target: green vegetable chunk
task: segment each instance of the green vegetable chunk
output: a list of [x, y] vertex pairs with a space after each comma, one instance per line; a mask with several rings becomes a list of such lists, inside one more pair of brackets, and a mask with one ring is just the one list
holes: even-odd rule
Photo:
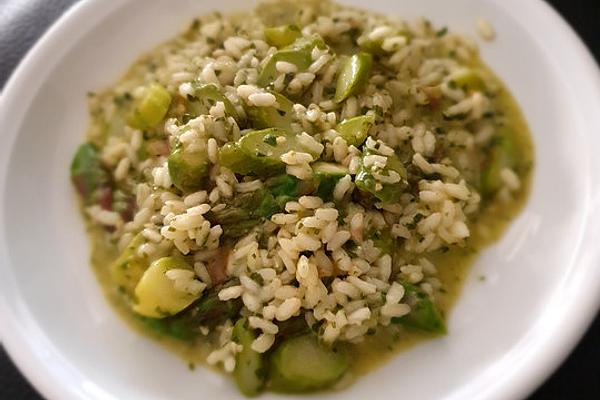
[[302, 191], [300, 186], [302, 182], [297, 178], [290, 175], [285, 174], [277, 176], [268, 179], [265, 183], [265, 185], [273, 196], [278, 197], [282, 196], [287, 197], [295, 198], [299, 196]]
[[504, 127], [499, 130], [497, 139], [495, 139], [489, 152], [489, 156], [483, 169], [481, 175], [480, 188], [482, 195], [486, 198], [493, 197], [504, 184], [500, 175], [502, 169], [507, 168], [514, 169], [518, 164], [518, 159], [517, 148], [514, 142], [513, 133], [509, 128]]
[[335, 129], [346, 142], [349, 145], [353, 145], [357, 147], [363, 144], [367, 137], [370, 128], [374, 122], [374, 117], [371, 115], [365, 115], [363, 116], [359, 116], [344, 120], [337, 125]]
[[274, 389], [283, 392], [301, 392], [327, 388], [339, 380], [347, 370], [349, 365], [347, 355], [343, 348], [331, 348], [319, 343], [317, 337], [311, 333], [285, 340], [276, 348], [271, 357], [271, 382]]
[[274, 95], [278, 104], [273, 107], [244, 106], [247, 114], [249, 121], [254, 129], [279, 128], [285, 130], [290, 130], [292, 119], [292, 108], [294, 103], [281, 94], [271, 91], [270, 93]]
[[236, 280], [231, 280], [227, 284], [215, 286], [205, 291], [203, 296], [183, 311], [175, 315], [162, 318], [151, 318], [138, 315], [138, 318], [149, 328], [159, 335], [165, 335], [180, 340], [192, 340], [198, 337], [198, 330], [200, 326], [204, 326], [213, 328], [223, 323], [228, 319], [236, 318], [242, 306], [242, 300], [239, 298], [227, 301], [221, 301], [218, 297], [218, 292], [225, 287], [240, 283]]
[[206, 214], [206, 218], [212, 223], [221, 225], [224, 231], [224, 236], [231, 238], [237, 238], [242, 236], [264, 219], [262, 218], [267, 218], [280, 211], [284, 207], [279, 200], [268, 190], [261, 189], [253, 192], [241, 194], [237, 196], [222, 209], [218, 211], [211, 211]]
[[218, 102], [223, 102], [226, 114], [232, 117], [237, 121], [240, 122], [240, 117], [230, 100], [225, 96], [215, 84], [203, 84], [194, 86], [194, 96], [188, 96], [188, 100], [187, 109], [188, 113], [194, 116], [204, 115], [209, 113], [210, 108]]
[[155, 318], [146, 317], [135, 313], [136, 318], [143, 323], [145, 327], [152, 331], [159, 336], [168, 336], [172, 338], [184, 341], [190, 341], [197, 337], [198, 333], [198, 326], [190, 326], [188, 318], [179, 318], [179, 314], [173, 317]]
[[[357, 188], [362, 191], [370, 193], [383, 202], [388, 203], [394, 202], [398, 200], [406, 187], [406, 183], [407, 173], [405, 168], [400, 159], [395, 155], [387, 156], [387, 160], [384, 168], [379, 168], [375, 165], [365, 166], [365, 158], [373, 153], [369, 150], [365, 148], [362, 164], [355, 178], [355, 183]], [[386, 177], [396, 176], [396, 174], [401, 178], [400, 182], [394, 183], [381, 183], [376, 179], [377, 175], [388, 176]]]
[[[234, 155], [238, 158], [229, 157], [236, 162], [229, 165], [229, 159], [224, 157], [220, 158], [222, 165], [226, 166], [236, 173], [247, 174], [252, 173], [262, 176], [266, 176], [281, 173], [285, 168], [285, 164], [281, 161], [280, 156], [289, 150], [288, 141], [291, 140], [292, 136], [281, 130], [273, 128], [248, 132], [237, 142]], [[280, 144], [276, 143], [279, 137], [285, 138], [284, 142]]]
[[278, 340], [287, 339], [301, 335], [307, 334], [311, 332], [310, 328], [306, 322], [306, 318], [302, 315], [300, 315], [281, 322], [276, 322], [278, 329], [277, 338]]
[[320, 161], [313, 164], [313, 170], [315, 175], [321, 177], [333, 177], [339, 179], [350, 173], [348, 169], [342, 165], [334, 163]]
[[247, 175], [245, 174], [256, 173], [255, 169], [260, 169], [260, 165], [257, 166], [253, 158], [249, 155], [242, 151], [237, 142], [231, 142], [225, 144], [220, 148], [218, 153], [219, 163], [224, 166], [237, 173]]
[[312, 154], [314, 158], [319, 155], [303, 147], [298, 141], [296, 135], [290, 132], [275, 128], [256, 131], [251, 131], [242, 136], [237, 143], [225, 145], [219, 152], [219, 159], [221, 164], [236, 173], [243, 174], [253, 174], [261, 176], [270, 176], [282, 173], [285, 169], [285, 165], [281, 159], [282, 155], [290, 151], [305, 152]]
[[[384, 39], [370, 39], [368, 34], [364, 34], [357, 39], [357, 43], [360, 49], [365, 52], [375, 55], [380, 56], [384, 55], [389, 52], [382, 48], [383, 43]], [[405, 31], [396, 33], [396, 36], [402, 36], [405, 38], [407, 43], [410, 42], [411, 37], [410, 33]]]
[[284, 49], [299, 50], [310, 52], [316, 47], [320, 49], [326, 49], [327, 47], [324, 41], [320, 36], [315, 34], [315, 35], [304, 37], [300, 37], [294, 42], [290, 45]]
[[80, 194], [87, 203], [93, 202], [96, 190], [109, 184], [110, 180], [110, 176], [104, 169], [101, 164], [99, 157], [98, 150], [94, 144], [90, 143], [84, 143], [78, 149], [73, 159], [70, 167], [71, 177], [73, 183]]
[[345, 167], [339, 164], [324, 162], [315, 162], [312, 166], [315, 179], [317, 183], [317, 188], [316, 195], [322, 198], [324, 201], [328, 201], [332, 200], [333, 191], [338, 181], [349, 173], [349, 170]]
[[302, 181], [291, 175], [284, 174], [277, 176], [268, 179], [265, 183], [267, 190], [271, 193], [275, 200], [275, 202], [280, 208], [274, 212], [279, 212], [284, 209], [285, 205], [288, 201], [295, 200], [302, 195], [312, 193], [314, 186], [313, 182], [307, 181]]
[[301, 36], [301, 32], [297, 25], [283, 25], [281, 26], [273, 27], [269, 27], [264, 29], [264, 34], [266, 42], [270, 45], [279, 48], [292, 44], [295, 40]]
[[144, 236], [140, 233], [133, 238], [117, 259], [113, 262], [109, 268], [111, 278], [120, 291], [129, 296], [133, 296], [134, 290], [144, 272], [148, 267], [149, 263], [146, 258], [140, 256], [137, 251], [141, 245], [145, 243]]
[[143, 315], [135, 314], [138, 320], [142, 322], [145, 328], [147, 328], [160, 337], [163, 336], [168, 336], [174, 339], [186, 341], [190, 341], [194, 339], [198, 336], [198, 326], [193, 326], [189, 324], [189, 320], [186, 318], [180, 318], [179, 314], [172, 317], [156, 318], [144, 317]]
[[233, 373], [237, 386], [242, 393], [247, 396], [256, 396], [261, 390], [265, 383], [264, 363], [262, 354], [255, 351], [251, 348], [252, 342], [256, 339], [256, 335], [247, 325], [246, 319], [239, 319], [235, 325], [232, 334], [233, 340], [243, 346], [242, 351], [236, 355], [236, 365]]
[[201, 325], [213, 328], [218, 325], [224, 323], [227, 319], [231, 319], [237, 316], [242, 306], [242, 302], [241, 298], [225, 301], [221, 301], [218, 297], [219, 290], [240, 283], [236, 280], [231, 280], [222, 285], [213, 287], [208, 290], [203, 297], [194, 303], [190, 310], [191, 319], [196, 327]]
[[339, 103], [351, 96], [358, 93], [363, 89], [367, 82], [371, 72], [373, 61], [372, 55], [368, 53], [358, 53], [346, 59], [342, 62], [338, 71], [338, 76], [336, 84], [336, 90], [334, 98], [335, 102]]
[[425, 292], [417, 286], [407, 283], [402, 283], [405, 289], [405, 297], [406, 301], [411, 308], [411, 312], [405, 316], [393, 318], [391, 322], [401, 324], [407, 327], [435, 334], [446, 334], [447, 331], [443, 317], [437, 307]]
[[279, 74], [276, 68], [277, 61], [284, 61], [295, 65], [299, 72], [305, 71], [312, 63], [311, 52], [314, 47], [327, 48], [320, 36], [313, 37], [299, 37], [296, 41], [276, 52], [272, 55], [263, 67], [258, 77], [257, 82], [259, 86], [265, 87], [273, 83], [273, 81]]
[[465, 68], [454, 74], [453, 81], [456, 86], [470, 90], [482, 91], [486, 89], [486, 85], [484, 80], [480, 73], [477, 70], [469, 68]]
[[144, 93], [141, 98], [137, 100], [133, 110], [128, 119], [128, 124], [134, 128], [144, 130], [149, 129], [153, 127], [163, 120], [169, 109], [171, 101], [171, 96], [167, 90], [161, 85], [157, 83], [152, 83], [146, 88]]
[[396, 239], [392, 235], [389, 229], [385, 229], [381, 230], [373, 230], [367, 233], [367, 239], [371, 239], [376, 247], [381, 250], [382, 253], [385, 254], [393, 255], [396, 249]]
[[298, 71], [304, 71], [309, 67], [312, 61], [311, 56], [309, 51], [301, 50], [279, 50], [271, 56], [262, 69], [258, 77], [257, 82], [259, 86], [265, 87], [271, 84], [278, 74], [276, 67], [276, 62], [283, 61], [296, 65]]
[[202, 186], [203, 180], [208, 175], [209, 165], [207, 155], [205, 151], [184, 151], [182, 147], [178, 147], [172, 152], [168, 158], [168, 166], [169, 174], [174, 185], [179, 189], [185, 192], [198, 189]]
[[133, 307], [134, 311], [141, 315], [154, 318], [162, 318], [176, 314], [186, 308], [202, 295], [199, 293], [192, 293], [188, 291], [177, 288], [174, 280], [167, 277], [166, 272], [173, 269], [184, 270], [192, 272], [192, 268], [182, 258], [174, 257], [163, 257], [153, 262], [143, 275], [135, 288], [135, 294], [137, 302]]
[[381, 47], [383, 43], [383, 39], [377, 40], [372, 40], [365, 37], [359, 37], [358, 42], [359, 48], [363, 51], [375, 55], [382, 55], [386, 53]]
[[274, 167], [283, 167], [283, 163], [280, 158], [284, 154], [289, 151], [295, 149], [295, 143], [294, 136], [278, 129], [265, 129], [263, 130], [250, 132], [242, 137], [239, 142], [240, 147], [246, 154], [250, 154], [257, 162], [262, 163], [265, 168]]

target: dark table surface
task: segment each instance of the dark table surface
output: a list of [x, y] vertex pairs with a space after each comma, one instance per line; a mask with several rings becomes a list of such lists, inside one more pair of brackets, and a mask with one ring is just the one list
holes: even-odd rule
[[[27, 50], [46, 29], [55, 20], [72, 4], [78, 0], [0, 0], [0, 89], [11, 72]], [[528, 400], [562, 399], [577, 400], [600, 399], [600, 317], [597, 318], [575, 350], [563, 364]], [[600, 61], [600, 0], [548, 0], [552, 5], [568, 20], [586, 43], [596, 58]], [[14, 366], [0, 346], [0, 399], [21, 400], [40, 400], [41, 398]]]

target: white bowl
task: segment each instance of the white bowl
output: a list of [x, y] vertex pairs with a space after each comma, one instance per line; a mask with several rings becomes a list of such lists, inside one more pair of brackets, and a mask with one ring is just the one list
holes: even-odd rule
[[[472, 0], [436, 1], [352, 0], [347, 3], [409, 18], [423, 15], [451, 28], [473, 33], [475, 17], [482, 16], [492, 21], [498, 34], [497, 41], [482, 45], [483, 57], [509, 86], [523, 108], [535, 139], [536, 165], [531, 196], [523, 213], [515, 220], [502, 240], [485, 251], [472, 270], [464, 292], [450, 316], [448, 336], [429, 341], [399, 355], [379, 369], [362, 378], [346, 391], [322, 394], [318, 397], [357, 399], [389, 397], [427, 399], [514, 399], [527, 395], [558, 366], [584, 332], [600, 303], [600, 252], [596, 238], [600, 237], [600, 122], [600, 81], [597, 66], [570, 28], [543, 1]], [[252, 6], [241, 0], [223, 0], [217, 3], [192, 0], [115, 1], [91, 0], [82, 2], [67, 13], [31, 51], [5, 87], [0, 106], [0, 222], [0, 326], [3, 344], [30, 381], [49, 399], [230, 399], [239, 395], [229, 379], [202, 368], [190, 373], [185, 363], [154, 342], [130, 330], [105, 302], [88, 262], [89, 247], [68, 174], [69, 162], [87, 127], [86, 92], [115, 82], [138, 55], [178, 32], [194, 16], [216, 8], [225, 12]], [[475, 278], [483, 273], [488, 278], [482, 283]], [[279, 397], [268, 393], [264, 398]]]

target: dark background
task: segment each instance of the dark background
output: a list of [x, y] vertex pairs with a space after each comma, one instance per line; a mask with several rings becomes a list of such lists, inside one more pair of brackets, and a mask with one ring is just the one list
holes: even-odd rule
[[[46, 29], [66, 8], [78, 0], [0, 0], [0, 89], [11, 72], [27, 50]], [[600, 399], [600, 318], [598, 316], [576, 349], [548, 381], [527, 400], [565, 399], [574, 400], [592, 400]], [[594, 55], [597, 61], [600, 60], [600, 0], [548, 0], [552, 5], [565, 17], [583, 39]], [[21, 400], [41, 400], [41, 398], [16, 369], [2, 348], [0, 346], [0, 399]]]

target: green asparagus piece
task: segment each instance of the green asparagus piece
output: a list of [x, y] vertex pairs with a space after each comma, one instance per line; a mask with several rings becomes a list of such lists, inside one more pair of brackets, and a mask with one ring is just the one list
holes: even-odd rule
[[325, 48], [327, 47], [319, 36], [313, 37], [301, 37], [291, 44], [274, 53], [269, 59], [263, 67], [258, 77], [257, 82], [259, 86], [265, 87], [271, 84], [278, 74], [276, 67], [277, 62], [282, 61], [294, 64], [299, 72], [305, 71], [312, 64], [311, 52], [314, 47]]
[[[386, 166], [382, 170], [375, 166], [366, 166], [364, 162], [365, 157], [373, 154], [369, 149], [364, 149], [363, 162], [355, 178], [356, 187], [362, 191], [370, 193], [383, 202], [388, 203], [397, 201], [403, 192], [406, 185], [407, 172], [399, 158], [395, 155], [387, 156]], [[395, 183], [380, 183], [376, 178], [376, 174], [387, 176], [391, 174], [398, 174], [402, 181]]]
[[272, 128], [246, 133], [238, 142], [239, 148], [244, 155], [249, 157], [255, 170], [254, 172], [259, 175], [271, 175], [279, 173], [285, 169], [285, 165], [280, 158], [283, 154], [292, 149], [294, 145], [293, 140], [293, 135], [278, 129]]
[[149, 129], [153, 127], [163, 120], [169, 109], [171, 101], [171, 96], [167, 90], [161, 85], [157, 83], [153, 83], [146, 87], [144, 93], [141, 98], [137, 100], [133, 110], [128, 119], [128, 124], [134, 128], [144, 130]]
[[242, 151], [238, 142], [231, 142], [225, 144], [220, 148], [218, 153], [219, 163], [224, 166], [237, 173], [245, 175], [254, 173], [257, 174], [263, 171], [260, 164], [255, 162], [254, 158]]
[[382, 55], [386, 53], [382, 48], [383, 40], [372, 40], [365, 37], [360, 37], [358, 40], [358, 44], [360, 48], [363, 52], [369, 53], [375, 55]]
[[363, 115], [344, 120], [337, 125], [335, 129], [346, 142], [349, 145], [353, 145], [358, 148], [366, 139], [370, 128], [374, 122], [374, 117], [371, 115]]
[[[388, 52], [382, 48], [383, 43], [383, 39], [372, 39], [367, 36], [369, 35], [364, 35], [357, 38], [357, 43], [360, 49], [365, 52], [372, 54], [376, 56], [380, 56], [384, 55]], [[407, 44], [411, 39], [411, 34], [406, 31], [401, 32], [397, 32], [397, 36], [402, 36], [406, 38]]]
[[295, 40], [301, 36], [301, 32], [297, 25], [283, 25], [282, 26], [270, 27], [264, 29], [264, 34], [266, 42], [270, 45], [279, 48], [292, 44]]
[[185, 192], [196, 190], [200, 188], [203, 183], [203, 179], [207, 176], [209, 164], [206, 151], [185, 151], [182, 147], [178, 147], [172, 152], [168, 158], [168, 166], [169, 174], [174, 185], [179, 189]]
[[486, 89], [485, 81], [481, 75], [476, 69], [466, 68], [455, 74], [452, 80], [459, 87], [464, 88], [470, 90], [482, 91]]
[[485, 165], [482, 171], [480, 185], [482, 195], [487, 198], [492, 197], [503, 185], [500, 173], [504, 168], [515, 168], [518, 164], [518, 157], [516, 147], [513, 136], [514, 134], [508, 127], [504, 127], [498, 130], [498, 135], [493, 142]]
[[338, 71], [338, 76], [336, 84], [336, 90], [334, 98], [335, 102], [339, 103], [351, 96], [360, 92], [364, 87], [368, 81], [371, 72], [373, 59], [372, 55], [368, 53], [358, 53], [346, 59], [342, 62]]
[[240, 117], [232, 103], [220, 90], [215, 84], [203, 84], [194, 86], [194, 96], [188, 96], [187, 110], [189, 114], [196, 116], [208, 114], [211, 107], [215, 105], [218, 101], [224, 104], [225, 111], [229, 116], [233, 117], [236, 121], [240, 122]]
[[382, 253], [386, 254], [393, 255], [396, 249], [396, 240], [391, 234], [389, 228], [384, 230], [374, 230], [367, 233], [367, 239], [371, 239], [376, 247], [380, 249]]
[[276, 63], [280, 61], [287, 62], [295, 65], [298, 71], [303, 71], [307, 69], [312, 62], [310, 52], [305, 50], [280, 50], [273, 54], [262, 69], [258, 77], [257, 82], [259, 86], [265, 87], [271, 84], [278, 74], [276, 67]]
[[182, 257], [163, 257], [153, 262], [144, 273], [135, 288], [135, 297], [136, 301], [133, 307], [133, 311], [143, 316], [155, 318], [162, 318], [173, 315], [178, 313], [187, 307], [200, 297], [200, 293], [194, 294], [176, 287], [174, 281], [166, 276], [167, 271], [175, 269], [187, 270], [193, 272], [191, 267]]
[[411, 308], [410, 313], [404, 316], [393, 318], [392, 322], [404, 325], [406, 327], [437, 334], [446, 334], [447, 331], [444, 320], [439, 310], [427, 294], [423, 290], [416, 286], [408, 283], [402, 283], [405, 289], [405, 300]]
[[72, 181], [79, 193], [88, 204], [94, 201], [94, 193], [100, 188], [109, 185], [110, 181], [110, 176], [102, 166], [99, 157], [98, 150], [94, 144], [90, 143], [84, 143], [78, 149], [72, 161], [70, 169]]
[[140, 233], [133, 238], [117, 259], [113, 262], [109, 268], [111, 279], [120, 291], [129, 297], [133, 297], [135, 288], [143, 274], [149, 265], [149, 261], [144, 257], [138, 254], [138, 250], [141, 245], [145, 243], [144, 236]]
[[323, 389], [329, 387], [339, 380], [348, 369], [348, 357], [343, 348], [330, 348], [320, 343], [314, 334], [306, 334], [283, 341], [275, 350], [271, 357], [271, 382], [273, 389], [284, 392], [299, 392]]
[[242, 302], [240, 298], [227, 301], [221, 301], [218, 297], [219, 291], [225, 287], [232, 285], [239, 284], [238, 280], [231, 280], [223, 285], [215, 286], [205, 291], [203, 296], [183, 311], [176, 315], [163, 318], [151, 318], [137, 315], [143, 323], [158, 334], [172, 337], [181, 340], [192, 340], [197, 337], [199, 327], [202, 326], [213, 328], [223, 323], [228, 319], [236, 318], [242, 306]]
[[307, 324], [306, 319], [303, 315], [298, 315], [300, 316], [293, 317], [287, 320], [276, 323], [278, 327], [277, 339], [279, 340], [286, 339], [310, 333], [310, 328]]
[[316, 195], [320, 197], [325, 201], [331, 201], [333, 197], [333, 191], [338, 181], [349, 173], [349, 170], [345, 167], [338, 164], [326, 162], [315, 162], [312, 167], [317, 186]]
[[290, 151], [305, 152], [310, 154], [314, 157], [318, 156], [309, 149], [304, 148], [298, 141], [297, 136], [291, 132], [275, 128], [271, 128], [257, 131], [251, 131], [243, 135], [238, 142], [224, 146], [219, 152], [219, 158], [221, 165], [225, 166], [236, 173], [245, 174], [253, 174], [261, 176], [270, 176], [278, 174], [285, 170], [285, 165], [281, 159], [282, 155]]
[[237, 321], [234, 327], [232, 334], [233, 340], [242, 345], [242, 351], [236, 355], [236, 362], [235, 369], [233, 373], [236, 383], [240, 391], [245, 395], [250, 397], [255, 396], [261, 391], [265, 383], [265, 368], [262, 354], [255, 351], [250, 347], [257, 336], [247, 325], [247, 320], [244, 318]]
[[222, 285], [214, 286], [207, 291], [202, 298], [197, 301], [189, 308], [189, 312], [187, 317], [190, 321], [190, 325], [196, 328], [199, 326], [215, 327], [229, 319], [235, 318], [238, 314], [242, 306], [241, 298], [227, 301], [222, 301], [218, 298], [218, 294], [221, 289], [233, 285], [239, 284], [238, 279], [233, 279]]
[[251, 125], [255, 129], [278, 128], [285, 130], [290, 130], [290, 126], [292, 121], [292, 108], [294, 103], [279, 93], [273, 91], [269, 92], [274, 95], [278, 105], [271, 107], [245, 106], [245, 110]]
[[224, 231], [224, 236], [231, 238], [236, 238], [241, 237], [265, 218], [268, 218], [282, 209], [282, 205], [277, 200], [269, 190], [262, 189], [249, 193], [242, 194], [237, 196], [222, 209], [218, 211], [211, 211], [206, 214], [206, 218], [212, 223], [221, 225]]
[[271, 194], [276, 198], [281, 196], [286, 197], [292, 198], [296, 198], [302, 194], [302, 188], [301, 190], [302, 181], [295, 177], [287, 174], [283, 174], [268, 179], [265, 183], [265, 185]]

